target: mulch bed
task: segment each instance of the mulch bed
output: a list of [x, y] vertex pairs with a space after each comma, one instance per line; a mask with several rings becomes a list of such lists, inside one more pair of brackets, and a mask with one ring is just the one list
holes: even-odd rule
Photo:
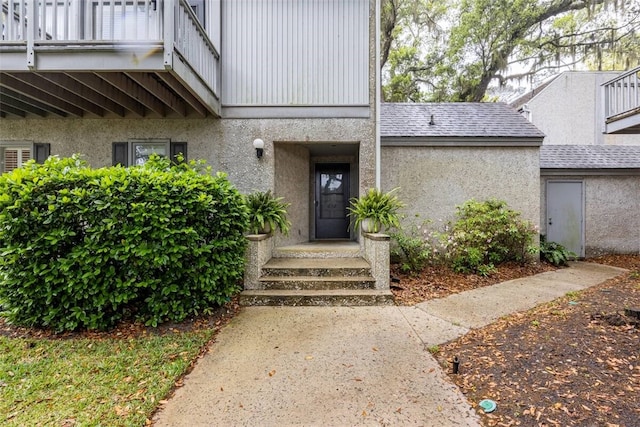
[[457, 293], [510, 280], [533, 275], [547, 271], [551, 271], [557, 269], [552, 264], [538, 262], [529, 264], [507, 263], [497, 266], [497, 271], [486, 277], [472, 274], [456, 273], [444, 265], [430, 266], [418, 274], [408, 274], [401, 271], [399, 265], [391, 265], [391, 271], [392, 280], [391, 287], [396, 305], [413, 305], [430, 299], [441, 298]]
[[[484, 328], [474, 330], [457, 340], [442, 346], [436, 356], [447, 372], [451, 372], [453, 358], [458, 356], [459, 374], [449, 374], [481, 416], [484, 425], [490, 426], [640, 426], [640, 321], [633, 310], [625, 313], [625, 309], [640, 309], [640, 255], [611, 255], [588, 260], [594, 262], [628, 268], [630, 272], [579, 293], [571, 293], [564, 297], [526, 312], [512, 315]], [[491, 399], [497, 403], [497, 410], [486, 415], [478, 404], [482, 399]]]

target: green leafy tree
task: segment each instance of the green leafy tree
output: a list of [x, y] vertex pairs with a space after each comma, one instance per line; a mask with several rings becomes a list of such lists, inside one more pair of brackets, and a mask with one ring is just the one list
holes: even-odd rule
[[[390, 50], [384, 63], [384, 94], [386, 100], [475, 101], [485, 100], [491, 83], [505, 85], [511, 81], [554, 73], [563, 68], [581, 65], [594, 69], [630, 68], [639, 64], [640, 43], [636, 34], [640, 29], [640, 4], [633, 0], [450, 0], [448, 12], [433, 9], [432, 3], [407, 0], [388, 0], [387, 9], [394, 5], [396, 20], [389, 20], [390, 13], [383, 8], [382, 20], [384, 29], [389, 22], [395, 22], [394, 30], [385, 32], [393, 38], [391, 42], [383, 36], [382, 52], [388, 45]], [[435, 29], [435, 34], [424, 38], [425, 30], [417, 34], [412, 28]], [[414, 9], [412, 16], [417, 22], [406, 17], [406, 4], [411, 4]], [[409, 55], [401, 49], [408, 47], [417, 49]], [[430, 21], [419, 21], [428, 15]]]

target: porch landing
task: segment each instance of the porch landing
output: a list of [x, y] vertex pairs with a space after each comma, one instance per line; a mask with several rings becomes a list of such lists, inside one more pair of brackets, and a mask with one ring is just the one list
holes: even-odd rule
[[356, 258], [361, 257], [360, 246], [358, 242], [343, 240], [322, 240], [318, 241], [307, 242], [294, 245], [275, 248], [273, 254], [274, 258]]
[[282, 247], [273, 248], [271, 256], [262, 258], [267, 260], [258, 269], [254, 283], [247, 283], [245, 276], [245, 289], [240, 296], [241, 305], [298, 306], [348, 306], [393, 305], [393, 298], [388, 286], [380, 286], [374, 275], [372, 265], [363, 255], [360, 244], [352, 241], [317, 241]]

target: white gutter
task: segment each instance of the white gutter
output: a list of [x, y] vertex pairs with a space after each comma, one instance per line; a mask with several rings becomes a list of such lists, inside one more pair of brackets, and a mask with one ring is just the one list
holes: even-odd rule
[[381, 2], [380, 0], [376, 0], [375, 13], [376, 18], [375, 25], [375, 103], [374, 101], [375, 109], [375, 182], [376, 188], [380, 189], [381, 183], [381, 154], [380, 143], [381, 139], [380, 130], [380, 115], [381, 93], [381, 81], [380, 58], [380, 36]]

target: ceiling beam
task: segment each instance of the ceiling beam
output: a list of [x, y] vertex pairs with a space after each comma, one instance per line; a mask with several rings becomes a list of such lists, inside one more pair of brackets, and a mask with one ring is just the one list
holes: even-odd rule
[[164, 104], [154, 97], [140, 86], [134, 81], [121, 73], [112, 73], [106, 72], [98, 74], [100, 78], [115, 86], [120, 90], [162, 117], [166, 117], [166, 113]]
[[102, 118], [106, 112], [103, 109], [84, 98], [75, 94], [64, 87], [60, 86], [56, 83], [50, 81], [35, 73], [28, 72], [24, 73], [16, 72], [11, 75], [16, 78], [38, 90], [40, 90], [61, 100], [76, 106], [85, 112], [89, 112]]
[[62, 73], [44, 73], [39, 75], [43, 78], [66, 89], [74, 94], [83, 98], [97, 106], [103, 110], [109, 111], [123, 118], [125, 114], [125, 108], [111, 100], [104, 95], [99, 93]]
[[69, 114], [79, 117], [83, 117], [83, 110], [76, 106], [60, 99], [40, 90], [38, 90], [24, 82], [6, 73], [0, 73], [0, 87], [8, 88], [21, 94], [27, 97], [33, 98], [58, 110], [61, 110]]
[[193, 95], [170, 73], [166, 72], [162, 73], [156, 73], [170, 88], [184, 99], [200, 116], [205, 117], [208, 115], [208, 111], [197, 98]]
[[4, 104], [0, 104], [0, 112], [5, 113], [7, 113], [15, 115], [22, 117], [26, 117], [26, 112], [23, 110], [15, 108], [7, 104], [2, 103]]
[[152, 77], [149, 73], [135, 72], [128, 72], [126, 75], [136, 82], [177, 113], [183, 117], [187, 116], [187, 109], [185, 103], [177, 97], [168, 89]]
[[52, 113], [62, 117], [67, 117], [68, 114], [63, 111], [16, 92], [12, 90], [2, 87], [0, 87], [0, 99], [4, 102], [10, 103], [12, 105], [17, 108], [21, 108], [28, 112], [44, 117], [49, 113]]
[[67, 72], [66, 75], [91, 89], [100, 93], [112, 101], [140, 117], [144, 117], [146, 112], [144, 106], [106, 81], [100, 78], [96, 75], [92, 73], [71, 73]]

